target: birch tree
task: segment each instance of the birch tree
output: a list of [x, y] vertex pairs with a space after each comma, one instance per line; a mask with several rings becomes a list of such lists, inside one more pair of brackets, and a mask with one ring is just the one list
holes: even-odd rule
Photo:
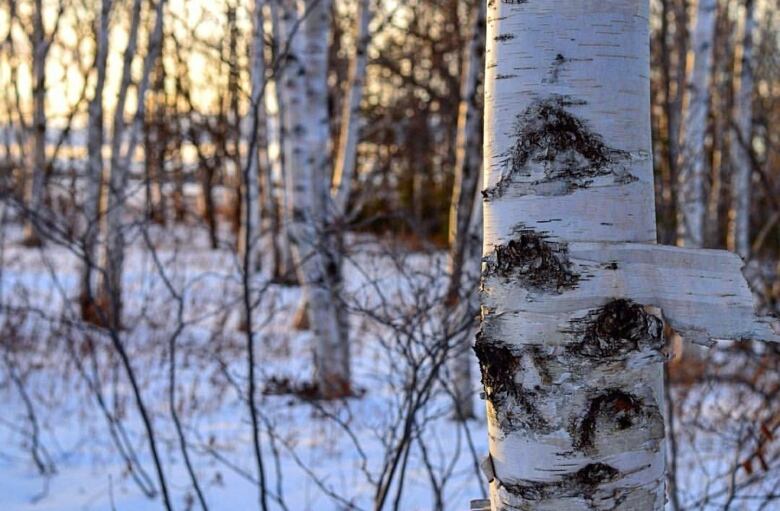
[[[325, 398], [341, 397], [350, 393], [350, 368], [348, 335], [345, 319], [340, 306], [340, 281], [333, 281], [332, 239], [327, 231], [327, 183], [331, 168], [329, 160], [329, 123], [327, 103], [327, 61], [331, 5], [329, 1], [314, 0], [305, 2], [305, 12], [299, 12], [297, 2], [285, 1], [284, 24], [287, 28], [285, 38], [289, 35], [289, 50], [282, 88], [285, 119], [285, 162], [289, 167], [286, 174], [289, 203], [290, 233], [293, 244], [293, 252], [314, 337], [315, 376], [321, 396]], [[302, 15], [301, 34], [293, 34], [292, 28]]]
[[[285, 187], [283, 104], [280, 88], [280, 78], [285, 72], [284, 65], [280, 67], [266, 86], [265, 93], [266, 110], [268, 118], [268, 148], [269, 166], [263, 174], [265, 178], [263, 190], [267, 213], [263, 218], [265, 227], [264, 231], [269, 233], [272, 250], [272, 280], [281, 283], [295, 283], [295, 273], [291, 245], [289, 241]], [[268, 38], [272, 43], [273, 63], [278, 66], [284, 59], [283, 53], [288, 50], [286, 41], [282, 41], [283, 28], [280, 10], [280, 0], [273, 0], [266, 3], [270, 24]]]
[[136, 89], [136, 111], [130, 129], [126, 146], [123, 153], [124, 136], [127, 127], [124, 117], [127, 95], [132, 79], [132, 64], [137, 51], [137, 43], [141, 11], [141, 0], [134, 0], [132, 10], [128, 40], [123, 59], [122, 75], [115, 107], [112, 134], [110, 165], [110, 171], [106, 201], [104, 226], [106, 243], [102, 259], [103, 273], [99, 291], [99, 298], [101, 305], [108, 307], [106, 311], [109, 321], [113, 327], [119, 327], [121, 323], [122, 297], [122, 279], [124, 263], [125, 238], [123, 220], [130, 169], [134, 157], [138, 136], [143, 122], [145, 110], [145, 95], [149, 85], [151, 71], [161, 46], [163, 30], [163, 16], [165, 0], [157, 0], [154, 26], [149, 35], [148, 50], [144, 60], [141, 78]]
[[113, 0], [101, 0], [99, 18], [96, 24], [96, 80], [94, 92], [88, 108], [87, 165], [87, 191], [84, 206], [85, 226], [84, 241], [84, 251], [80, 297], [82, 313], [86, 317], [94, 299], [94, 274], [93, 269], [97, 262], [96, 250], [100, 225], [100, 205], [103, 180], [103, 161], [102, 150], [104, 142], [104, 123], [103, 100], [107, 72], [109, 24]]
[[750, 255], [750, 216], [752, 167], [750, 157], [752, 142], [752, 103], [754, 83], [753, 66], [753, 34], [755, 27], [755, 0], [745, 0], [744, 9], [743, 35], [739, 74], [739, 85], [735, 100], [732, 151], [733, 180], [732, 187], [733, 208], [731, 214], [729, 229], [729, 247], [745, 259]]
[[474, 265], [465, 259], [470, 256], [478, 261], [481, 239], [473, 228], [474, 212], [478, 209], [481, 224], [481, 205], [475, 196], [481, 165], [482, 122], [479, 109], [482, 105], [482, 99], [478, 95], [480, 80], [484, 69], [485, 25], [485, 2], [479, 1], [475, 6], [469, 44], [468, 43], [461, 87], [456, 144], [455, 175], [450, 210], [449, 241], [449, 282], [446, 300], [450, 321], [454, 325], [456, 340], [451, 369], [452, 385], [454, 392], [455, 416], [462, 419], [474, 417], [473, 390], [471, 384], [471, 355], [470, 351], [471, 327], [466, 327], [470, 318], [476, 316], [475, 297], [477, 289], [478, 271], [474, 272]]
[[707, 344], [716, 339], [778, 339], [777, 323], [754, 315], [751, 292], [740, 272], [742, 261], [733, 253], [656, 245], [649, 111], [648, 0], [488, 2], [484, 176], [485, 184], [481, 327], [474, 349], [480, 361], [487, 403], [489, 455], [482, 465], [490, 481], [491, 510], [662, 510], [665, 500], [663, 373], [664, 322], [688, 340]]
[[334, 166], [331, 192], [333, 207], [333, 216], [338, 219], [345, 215], [353, 178], [356, 166], [358, 136], [362, 121], [360, 114], [360, 105], [362, 100], [366, 77], [367, 57], [367, 48], [370, 41], [369, 26], [372, 17], [369, 0], [360, 0], [358, 7], [354, 54], [350, 62], [349, 77], [341, 118], [340, 136]]
[[45, 189], [47, 168], [46, 147], [47, 126], [46, 103], [46, 66], [47, 58], [57, 32], [64, 8], [64, 2], [60, 1], [54, 18], [55, 22], [51, 33], [47, 34], [44, 22], [44, 6], [42, 0], [34, 0], [32, 16], [32, 30], [27, 33], [32, 52], [32, 95], [33, 99], [32, 120], [32, 127], [31, 176], [27, 179], [25, 189], [25, 200], [28, 212], [24, 230], [24, 244], [30, 246], [38, 246], [42, 242], [39, 229], [40, 216], [44, 214]]
[[269, 167], [267, 152], [267, 119], [264, 99], [265, 77], [264, 50], [264, 37], [262, 1], [255, 1], [254, 5], [251, 59], [251, 89], [249, 119], [249, 129], [246, 134], [247, 160], [242, 172], [242, 208], [241, 229], [239, 235], [239, 251], [244, 261], [245, 270], [251, 274], [260, 270], [262, 260], [260, 199], [260, 171]]
[[684, 122], [681, 159], [678, 189], [677, 220], [677, 245], [701, 249], [704, 243], [705, 225], [705, 195], [704, 184], [708, 169], [706, 158], [705, 143], [709, 114], [714, 34], [717, 6], [717, 0], [699, 0], [697, 5], [695, 27], [693, 33], [692, 48], [693, 68], [687, 81], [688, 101]]
[[[340, 286], [342, 265], [341, 256], [344, 232], [347, 221], [347, 209], [356, 165], [359, 130], [362, 125], [360, 109], [366, 77], [367, 57], [367, 49], [371, 38], [368, 30], [371, 19], [370, 4], [368, 0], [360, 0], [357, 10], [357, 22], [354, 51], [350, 60], [347, 84], [341, 117], [338, 144], [332, 170], [330, 190], [330, 199], [327, 203], [328, 244], [328, 257], [332, 260], [332, 264], [327, 265], [330, 280]], [[296, 328], [303, 329], [309, 328], [307, 312], [309, 303], [302, 299], [292, 323]]]

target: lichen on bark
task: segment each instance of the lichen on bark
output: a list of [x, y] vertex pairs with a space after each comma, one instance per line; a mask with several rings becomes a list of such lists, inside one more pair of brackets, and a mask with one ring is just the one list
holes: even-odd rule
[[[505, 156], [504, 169], [498, 182], [484, 193], [486, 200], [500, 197], [513, 185], [512, 190], [522, 195], [532, 194], [545, 195], [564, 195], [589, 186], [596, 177], [613, 175], [616, 184], [624, 184], [638, 179], [629, 173], [625, 163], [632, 159], [629, 152], [607, 146], [600, 135], [591, 130], [587, 124], [567, 109], [579, 103], [564, 96], [554, 95], [533, 102], [516, 119], [511, 134], [514, 143]], [[541, 166], [541, 173], [531, 168], [532, 162]]]

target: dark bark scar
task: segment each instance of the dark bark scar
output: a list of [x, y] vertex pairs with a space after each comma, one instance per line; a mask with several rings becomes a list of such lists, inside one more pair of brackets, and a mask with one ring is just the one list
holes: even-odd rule
[[[563, 195], [590, 186], [594, 178], [612, 175], [616, 184], [624, 184], [638, 180], [628, 172], [626, 164], [632, 157], [629, 152], [609, 147], [599, 134], [592, 131], [586, 124], [566, 108], [579, 103], [558, 95], [534, 102], [516, 119], [511, 136], [514, 141], [513, 145], [504, 156], [502, 173], [498, 182], [483, 194], [487, 200], [500, 197], [513, 185], [513, 189], [521, 194], [552, 195]], [[541, 163], [542, 172], [531, 168], [530, 163]]]
[[487, 259], [485, 275], [495, 275], [517, 280], [527, 287], [536, 291], [557, 292], [576, 287], [579, 277], [572, 269], [568, 259], [568, 250], [565, 243], [558, 243], [547, 240], [544, 234], [521, 226], [516, 229], [514, 238], [505, 244], [495, 246], [494, 251]]

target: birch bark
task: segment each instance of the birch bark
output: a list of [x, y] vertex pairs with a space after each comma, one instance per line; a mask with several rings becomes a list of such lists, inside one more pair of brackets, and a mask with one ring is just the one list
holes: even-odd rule
[[677, 245], [701, 249], [704, 243], [706, 207], [704, 185], [709, 166], [706, 161], [705, 142], [710, 106], [710, 85], [712, 73], [712, 63], [714, 34], [717, 6], [717, 0], [699, 0], [696, 12], [696, 20], [692, 43], [692, 54], [694, 65], [687, 82], [688, 102], [684, 123], [681, 158], [677, 196]]
[[125, 242], [123, 220], [130, 168], [132, 164], [139, 133], [142, 127], [145, 111], [145, 95], [149, 85], [151, 71], [160, 50], [163, 31], [163, 15], [165, 0], [158, 0], [154, 27], [149, 36], [148, 51], [144, 61], [141, 78], [136, 91], [136, 110], [124, 154], [122, 148], [126, 128], [124, 113], [128, 91], [132, 78], [132, 65], [137, 49], [137, 40], [141, 9], [141, 0], [134, 0], [128, 42], [123, 59], [123, 71], [114, 114], [111, 150], [110, 173], [106, 195], [105, 220], [104, 225], [106, 242], [102, 264], [104, 271], [100, 288], [100, 300], [107, 308], [109, 324], [114, 328], [121, 328], [122, 294], [122, 282]]
[[[592, 268], [595, 281], [578, 274], [569, 259], [568, 247], [572, 242], [654, 243], [656, 238], [649, 113], [648, 1], [642, 0], [555, 0], [532, 2], [488, 2], [484, 178], [486, 186], [482, 296], [482, 327], [476, 344], [487, 400], [490, 456], [484, 465], [491, 478], [491, 510], [663, 509], [664, 499], [664, 442], [661, 321], [641, 303], [621, 299], [623, 292], [610, 281], [610, 263]], [[564, 301], [574, 289], [579, 290], [577, 301]]]
[[486, 3], [479, 1], [474, 10], [470, 41], [465, 59], [461, 89], [456, 141], [455, 174], [450, 210], [449, 241], [449, 282], [446, 301], [450, 322], [456, 327], [454, 350], [451, 366], [452, 387], [454, 391], [454, 417], [466, 419], [474, 416], [470, 349], [472, 334], [472, 327], [464, 328], [476, 314], [475, 301], [479, 271], [474, 272], [474, 262], [466, 258], [472, 257], [479, 261], [479, 251], [473, 248], [481, 246], [481, 237], [473, 235], [474, 212], [478, 212], [481, 225], [481, 199], [476, 196], [481, 164], [482, 123], [479, 108], [484, 104], [478, 93], [480, 80], [484, 67]]
[[749, 153], [752, 143], [752, 101], [754, 85], [753, 60], [753, 34], [755, 27], [755, 0], [745, 0], [741, 65], [739, 76], [739, 87], [736, 94], [734, 115], [735, 123], [733, 130], [735, 136], [731, 143], [733, 174], [732, 197], [733, 205], [729, 228], [729, 248], [745, 258], [750, 256], [750, 219], [752, 167]]
[[[282, 65], [273, 80], [266, 89], [266, 106], [268, 114], [269, 144], [269, 206], [272, 210], [270, 229], [273, 247], [273, 265], [272, 272], [274, 281], [284, 283], [294, 283], [296, 279], [288, 226], [287, 205], [288, 198], [285, 192], [284, 117], [284, 106], [281, 88], [281, 78], [286, 70]], [[280, 11], [280, 0], [272, 0], [267, 3], [270, 17], [271, 38], [273, 42], [275, 63], [284, 59], [282, 53], [287, 51], [286, 26]]]
[[338, 219], [345, 215], [356, 165], [357, 148], [359, 131], [362, 124], [360, 109], [366, 77], [367, 57], [367, 48], [370, 41], [369, 26], [372, 16], [369, 0], [360, 0], [357, 15], [358, 22], [354, 54], [350, 64], [349, 76], [350, 80], [344, 103], [341, 119], [340, 138], [334, 166], [331, 195], [333, 206], [333, 216]]
[[[330, 200], [327, 204], [327, 218], [329, 239], [328, 243], [331, 262], [327, 267], [329, 280], [341, 286], [341, 272], [342, 264], [340, 252], [343, 245], [343, 236], [346, 223], [347, 208], [351, 190], [352, 181], [356, 167], [358, 136], [362, 121], [360, 114], [360, 105], [362, 100], [367, 62], [367, 48], [371, 38], [368, 29], [371, 19], [369, 0], [361, 0], [358, 6], [355, 51], [350, 63], [348, 87], [341, 116], [340, 137], [333, 169], [330, 190]], [[308, 303], [304, 300], [299, 305], [293, 322], [295, 327], [301, 329], [308, 329], [310, 324], [307, 320]]]
[[327, 55], [330, 26], [331, 2], [324, 0], [305, 1], [305, 13], [298, 12], [296, 2], [284, 2], [288, 24], [293, 17], [305, 15], [302, 24], [302, 33], [292, 37], [283, 87], [285, 122], [285, 146], [288, 194], [290, 198], [290, 232], [293, 244], [293, 252], [308, 309], [310, 324], [314, 332], [315, 377], [322, 397], [327, 398], [341, 397], [350, 393], [349, 347], [345, 321], [340, 311], [341, 282], [331, 280], [334, 275], [341, 275], [328, 267], [334, 265], [332, 238], [327, 231], [328, 179], [330, 174], [329, 147], [330, 134], [327, 101]]
[[96, 81], [94, 93], [88, 108], [88, 135], [87, 148], [88, 152], [86, 194], [84, 209], [85, 218], [84, 251], [80, 300], [82, 308], [82, 314], [86, 314], [94, 299], [94, 274], [93, 269], [97, 262], [96, 252], [100, 225], [100, 206], [103, 181], [103, 161], [102, 150], [104, 142], [104, 124], [103, 97], [106, 79], [108, 52], [109, 23], [113, 0], [102, 0], [100, 14], [96, 34], [97, 49], [96, 64]]
[[483, 466], [490, 480], [491, 510], [663, 510], [665, 478], [662, 355], [664, 322], [686, 339], [707, 344], [719, 339], [780, 340], [780, 327], [775, 319], [757, 317], [739, 256], [727, 252], [656, 245], [649, 112], [648, 0], [489, 2], [486, 86], [485, 207], [481, 309], [482, 323], [475, 350], [480, 361], [487, 403], [490, 454]]
[[247, 161], [242, 173], [242, 218], [239, 239], [239, 251], [245, 263], [245, 271], [252, 273], [260, 270], [262, 259], [260, 197], [260, 169], [268, 169], [267, 146], [267, 119], [263, 94], [265, 86], [264, 42], [262, 0], [255, 0], [254, 5], [253, 34], [251, 58], [251, 85], [249, 129], [246, 135]]

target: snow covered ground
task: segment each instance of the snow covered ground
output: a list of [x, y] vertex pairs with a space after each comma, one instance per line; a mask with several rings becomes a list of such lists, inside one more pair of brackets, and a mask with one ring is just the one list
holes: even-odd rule
[[[16, 311], [3, 317], [8, 346], [1, 390], [4, 413], [0, 421], [0, 509], [13, 510], [161, 509], [160, 499], [145, 497], [133, 474], [150, 487], [158, 487], [149, 450], [127, 380], [106, 337], [78, 326], [77, 287], [77, 260], [67, 249], [50, 245], [43, 251], [19, 247], [17, 230], [8, 228], [3, 252], [2, 301]], [[401, 333], [420, 365], [416, 377], [423, 377], [431, 369], [422, 347], [436, 338], [434, 330], [421, 315], [418, 324], [404, 325], [404, 313], [419, 304], [423, 292], [435, 298], [443, 273], [443, 255], [381, 254], [377, 245], [363, 249], [346, 266], [352, 304], [398, 325], [386, 328], [358, 313], [353, 314], [353, 358], [356, 386], [365, 395], [336, 403], [314, 403], [289, 395], [257, 395], [262, 420], [261, 442], [271, 509], [309, 510], [370, 509], [383, 474], [399, 447], [405, 423], [409, 378], [416, 376], [393, 344]], [[246, 335], [238, 329], [240, 286], [237, 261], [230, 250], [209, 251], [205, 237], [181, 230], [151, 232], [156, 253], [174, 287], [184, 296], [183, 329], [177, 338], [177, 400], [193, 464], [211, 509], [252, 509], [258, 507], [257, 473], [246, 401]], [[198, 509], [169, 412], [169, 343], [178, 310], [141, 235], [135, 234], [125, 276], [128, 319], [122, 334], [153, 419], [174, 504], [177, 509]], [[385, 509], [437, 510], [434, 492], [442, 495], [441, 509], [467, 509], [469, 499], [482, 497], [483, 487], [474, 462], [487, 451], [483, 416], [464, 425], [450, 419], [449, 397], [437, 387], [416, 414], [408, 455], [402, 447]], [[299, 289], [267, 284], [260, 275], [255, 283], [259, 299], [254, 321], [259, 324], [256, 351], [259, 386], [272, 393], [271, 380], [300, 384], [312, 376], [308, 332], [292, 331], [288, 325], [299, 300]], [[100, 380], [108, 408], [120, 418], [128, 441], [140, 461], [130, 469], [119, 453], [108, 424], [73, 357], [79, 357], [88, 375]], [[95, 343], [97, 371], [92, 372], [87, 336]], [[53, 473], [42, 474], [32, 452], [36, 451]], [[12, 371], [24, 384], [25, 398], [9, 376]], [[406, 276], [398, 277], [397, 265], [403, 265]], [[403, 470], [403, 492], [396, 491]]]
[[[373, 509], [379, 486], [389, 486], [383, 508], [407, 511], [468, 510], [468, 500], [484, 496], [485, 482], [476, 465], [488, 449], [481, 402], [477, 400], [477, 419], [464, 424], [452, 420], [445, 365], [437, 367], [436, 348], [443, 340], [437, 306], [443, 289], [446, 262], [443, 253], [408, 253], [373, 238], [354, 236], [350, 243], [354, 248], [345, 269], [351, 309], [354, 377], [360, 396], [335, 403], [314, 402], [283, 392], [291, 386], [302, 392], [311, 375], [310, 333], [291, 330], [290, 323], [300, 297], [298, 288], [269, 284], [261, 274], [254, 281], [257, 372], [262, 454], [270, 509], [337, 511], [345, 509]], [[159, 490], [148, 443], [127, 376], [108, 337], [80, 322], [77, 302], [78, 262], [68, 249], [50, 244], [44, 250], [21, 248], [19, 228], [11, 226], [3, 230], [0, 283], [2, 347], [0, 373], [0, 511], [161, 510]], [[202, 230], [180, 227], [169, 229], [150, 228], [148, 240], [134, 231], [125, 274], [126, 320], [122, 337], [152, 420], [175, 509], [199, 509], [170, 410], [170, 351], [172, 336], [176, 349], [175, 406], [182, 423], [187, 450], [210, 510], [259, 509], [258, 473], [247, 404], [246, 336], [239, 326], [240, 279], [238, 262], [229, 246], [212, 252]], [[771, 492], [779, 477], [774, 437], [761, 443], [763, 452], [744, 465], [762, 437], [762, 426], [780, 427], [776, 422], [754, 423], [755, 436], [746, 435], [750, 417], [761, 417], [766, 403], [731, 387], [711, 382], [679, 389], [678, 400], [685, 413], [677, 423], [681, 499], [693, 509], [723, 509], [733, 493], [732, 509], [780, 509], [749, 495]], [[177, 332], [178, 303], [165, 284], [161, 270], [182, 300], [181, 330]], [[472, 381], [476, 393], [479, 387], [476, 359]], [[740, 486], [760, 477], [761, 485]], [[725, 431], [722, 417], [733, 417]]]

